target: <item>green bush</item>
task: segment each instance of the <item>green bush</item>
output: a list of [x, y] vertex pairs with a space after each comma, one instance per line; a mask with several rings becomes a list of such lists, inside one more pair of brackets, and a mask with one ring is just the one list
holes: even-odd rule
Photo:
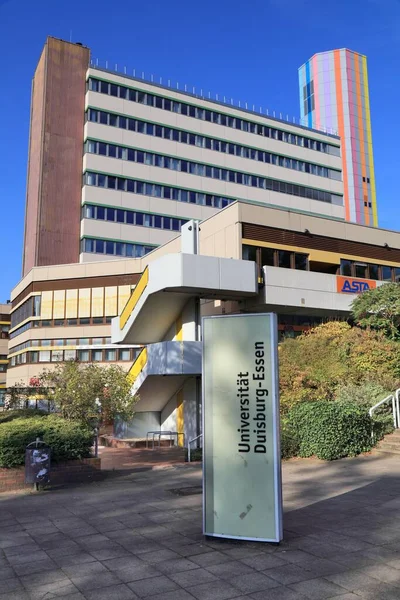
[[286, 418], [281, 420], [281, 436], [280, 440], [281, 446], [281, 458], [286, 459], [297, 456], [299, 451], [299, 444], [298, 433], [296, 429], [292, 425], [290, 421]]
[[12, 421], [16, 419], [22, 419], [39, 417], [48, 416], [48, 413], [37, 409], [22, 409], [20, 410], [8, 410], [0, 412], [0, 424]]
[[12, 421], [0, 423], [0, 466], [9, 468], [19, 466], [24, 464], [26, 446], [38, 437], [49, 445], [51, 449], [51, 459], [55, 462], [89, 457], [93, 440], [93, 432], [87, 425], [74, 421], [69, 421], [57, 415], [37, 415], [26, 418], [16, 418]]
[[345, 402], [318, 401], [314, 402], [304, 402], [291, 409], [288, 418], [291, 426], [296, 431], [299, 441], [299, 456], [304, 457], [316, 456], [321, 459], [332, 460], [348, 456], [353, 456], [370, 450], [373, 444], [371, 436], [372, 426], [372, 420], [367, 411], [364, 407]]

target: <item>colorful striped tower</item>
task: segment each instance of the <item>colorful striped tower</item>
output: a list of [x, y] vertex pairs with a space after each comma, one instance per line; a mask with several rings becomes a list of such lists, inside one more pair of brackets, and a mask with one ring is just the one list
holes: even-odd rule
[[367, 61], [365, 56], [347, 49], [341, 49], [316, 54], [299, 68], [299, 83], [301, 123], [305, 126], [340, 134], [342, 142], [343, 172], [346, 219], [357, 223], [378, 226], [372, 140], [367, 69]]

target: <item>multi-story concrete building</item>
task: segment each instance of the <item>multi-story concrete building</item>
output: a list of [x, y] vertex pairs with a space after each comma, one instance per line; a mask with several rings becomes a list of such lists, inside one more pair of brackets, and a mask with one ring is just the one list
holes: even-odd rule
[[[140, 395], [135, 423], [124, 428], [121, 434], [142, 435], [152, 429], [175, 429], [189, 437], [198, 431], [201, 363], [199, 319], [202, 315], [248, 311], [276, 311], [281, 334], [294, 335], [326, 318], [347, 318], [354, 293], [400, 277], [400, 234], [349, 223], [343, 196], [341, 139], [336, 135], [275, 119], [195, 95], [90, 66], [88, 48], [49, 37], [35, 74], [33, 86], [24, 255], [24, 277], [11, 293], [12, 307], [7, 385], [25, 382], [57, 362], [74, 359], [104, 364], [119, 363], [131, 372], [134, 392]], [[200, 221], [199, 248], [193, 235]]]
[[8, 348], [10, 324], [10, 320], [11, 302], [6, 304], [0, 304], [0, 407], [3, 406], [6, 386], [6, 382], [8, 362]]
[[400, 234], [283, 208], [275, 208], [243, 202], [236, 202], [201, 222], [198, 251], [190, 236], [196, 227], [195, 220], [183, 226], [183, 233], [143, 257], [118, 260], [34, 268], [12, 291], [12, 324], [10, 346], [10, 365], [7, 375], [8, 385], [28, 380], [58, 361], [76, 358], [84, 362], [93, 361], [105, 364], [117, 362], [129, 370], [134, 381], [132, 390], [140, 396], [134, 423], [121, 427], [120, 435], [132, 437], [145, 435], [147, 431], [162, 429], [184, 432], [187, 438], [193, 437], [199, 426], [199, 415], [201, 359], [199, 322], [202, 315], [273, 311], [277, 313], [280, 335], [295, 335], [314, 324], [332, 318], [348, 318], [352, 301], [358, 292], [400, 279]]
[[378, 224], [370, 110], [367, 65], [367, 60], [365, 56], [347, 49], [341, 49], [316, 54], [299, 68], [299, 83], [301, 122], [309, 127], [338, 131], [341, 141], [345, 215], [346, 220], [368, 225], [378, 226]]
[[278, 206], [344, 219], [341, 151], [338, 137], [190, 94], [90, 66], [89, 50], [83, 46], [48, 38], [34, 76], [32, 100], [24, 255], [24, 276], [32, 267], [126, 257], [139, 257], [176, 236], [187, 219], [204, 220], [236, 200], [253, 202], [265, 206]]

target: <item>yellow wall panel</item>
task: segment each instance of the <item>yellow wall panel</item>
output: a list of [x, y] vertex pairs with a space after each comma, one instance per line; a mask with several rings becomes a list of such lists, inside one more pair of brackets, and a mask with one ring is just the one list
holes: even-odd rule
[[53, 297], [53, 291], [43, 291], [41, 297], [41, 318], [44, 320], [50, 320], [52, 319]]
[[125, 306], [130, 297], [131, 293], [131, 286], [129, 285], [125, 285], [123, 286], [119, 286], [118, 289], [118, 314], [120, 314]]
[[104, 288], [92, 288], [92, 317], [104, 317]]
[[118, 290], [117, 286], [110, 286], [105, 288], [105, 316], [118, 316], [117, 298], [118, 300]]
[[77, 318], [78, 314], [78, 289], [66, 290], [66, 318], [72, 319]]
[[90, 317], [90, 302], [91, 292], [90, 288], [79, 289], [78, 315], [80, 318], [85, 317]]
[[53, 319], [65, 319], [65, 290], [55, 290], [53, 298]]

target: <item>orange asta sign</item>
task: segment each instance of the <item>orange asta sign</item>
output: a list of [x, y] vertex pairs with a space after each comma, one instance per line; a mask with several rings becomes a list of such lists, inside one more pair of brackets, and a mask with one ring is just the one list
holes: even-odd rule
[[337, 292], [342, 293], [359, 294], [368, 290], [376, 288], [376, 281], [372, 280], [352, 278], [351, 277], [337, 276]]

